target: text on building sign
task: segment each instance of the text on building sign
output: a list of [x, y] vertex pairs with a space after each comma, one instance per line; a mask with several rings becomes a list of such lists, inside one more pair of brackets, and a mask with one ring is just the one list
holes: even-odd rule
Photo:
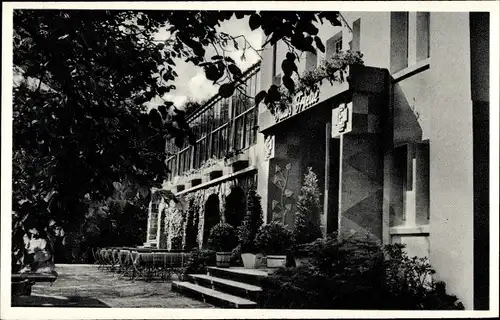
[[319, 101], [319, 90], [314, 90], [306, 95], [303, 91], [294, 96], [291, 106], [288, 106], [285, 110], [281, 111], [276, 111], [275, 118], [276, 122], [278, 122], [304, 111], [309, 108], [315, 104]]

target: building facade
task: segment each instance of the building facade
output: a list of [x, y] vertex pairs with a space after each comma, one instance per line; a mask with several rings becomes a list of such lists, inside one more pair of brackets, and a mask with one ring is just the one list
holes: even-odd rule
[[227, 202], [242, 209], [246, 191], [254, 187], [262, 198], [265, 222], [279, 221], [292, 228], [295, 206], [304, 175], [309, 167], [318, 175], [323, 199], [321, 220], [323, 233], [364, 231], [386, 243], [405, 243], [410, 255], [427, 256], [437, 272], [436, 277], [446, 282], [448, 290], [459, 297], [467, 309], [487, 309], [489, 269], [488, 129], [489, 97], [489, 13], [399, 12], [342, 12], [343, 27], [320, 25], [318, 36], [325, 42], [326, 52], [317, 54], [303, 53], [299, 62], [299, 73], [312, 72], [325, 60], [335, 59], [336, 53], [348, 50], [362, 52], [364, 64], [352, 66], [342, 71], [344, 81], [324, 82], [309, 90], [296, 93], [292, 103], [284, 110], [272, 113], [262, 104], [256, 107], [247, 97], [281, 82], [281, 63], [288, 50], [284, 42], [263, 50], [262, 61], [246, 73], [245, 96], [238, 91], [229, 99], [214, 98], [190, 115], [189, 120], [199, 136], [197, 144], [177, 150], [167, 162], [172, 174], [164, 189], [170, 190], [183, 200], [179, 202], [152, 201], [147, 241], [154, 245], [170, 248], [175, 241], [186, 246], [189, 229], [196, 230], [196, 246], [205, 246], [208, 229], [221, 219], [238, 226], [244, 213], [224, 209]]

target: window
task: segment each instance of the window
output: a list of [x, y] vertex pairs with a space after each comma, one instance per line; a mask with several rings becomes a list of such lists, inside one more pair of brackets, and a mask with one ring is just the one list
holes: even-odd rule
[[397, 72], [409, 66], [411, 66], [430, 57], [430, 16], [429, 12], [392, 12], [391, 17], [391, 73]]
[[250, 97], [256, 96], [259, 86], [260, 76], [258, 68], [247, 75], [243, 82], [230, 98], [219, 98], [198, 112], [193, 118], [189, 120], [189, 124], [197, 139], [196, 143], [193, 147], [186, 141], [182, 148], [178, 148], [171, 142], [167, 142], [167, 151], [179, 150], [176, 155], [169, 157], [166, 163], [171, 172], [169, 179], [186, 171], [200, 168], [206, 160], [213, 158], [222, 159], [228, 151], [234, 148], [243, 149], [255, 144], [257, 135], [258, 108], [254, 106]]
[[392, 12], [391, 15], [390, 30], [391, 28], [391, 47], [390, 68], [392, 73], [402, 70], [408, 66], [408, 36], [409, 32], [408, 28], [409, 18], [407, 12]]
[[353, 22], [353, 26], [352, 28], [353, 34], [350, 47], [352, 51], [360, 51], [360, 19], [357, 19], [357, 20]]
[[326, 47], [326, 59], [329, 59], [335, 55], [333, 54], [340, 52], [342, 49], [342, 32], [338, 32], [338, 33], [334, 35], [334, 36], [327, 40]]
[[430, 220], [429, 201], [429, 144], [425, 141], [420, 143], [412, 143], [398, 147], [394, 149], [394, 163], [392, 172], [393, 176], [391, 184], [391, 206], [390, 227], [405, 226], [413, 227], [416, 226], [428, 225]]
[[430, 55], [430, 38], [429, 34], [430, 20], [430, 16], [429, 12], [416, 12], [416, 36], [417, 40], [416, 51], [417, 49], [416, 56], [417, 62], [427, 59]]
[[272, 75], [273, 79], [277, 74], [278, 76], [277, 61], [277, 44], [274, 44], [273, 47], [273, 56], [272, 61], [273, 65], [272, 70], [273, 70]]
[[158, 226], [158, 222], [159, 204], [156, 202], [151, 204], [150, 226], [149, 231], [149, 240], [156, 240], [157, 236]]
[[306, 52], [305, 67], [305, 71], [309, 71], [315, 69], [317, 65], [317, 55], [310, 52]]

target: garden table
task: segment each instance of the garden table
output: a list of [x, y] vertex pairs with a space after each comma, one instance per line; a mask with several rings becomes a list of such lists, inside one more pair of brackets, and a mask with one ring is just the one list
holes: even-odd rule
[[137, 252], [135, 259], [133, 261], [134, 270], [138, 276], [142, 276], [143, 279], [150, 280], [154, 277], [160, 274], [162, 279], [168, 279], [173, 273], [180, 275], [188, 260], [190, 255], [189, 253], [181, 252], [170, 252]]

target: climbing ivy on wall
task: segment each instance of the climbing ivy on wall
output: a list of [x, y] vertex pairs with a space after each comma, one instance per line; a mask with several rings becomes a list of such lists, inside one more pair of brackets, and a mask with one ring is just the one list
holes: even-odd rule
[[280, 165], [275, 165], [275, 174], [273, 178], [273, 183], [279, 190], [279, 194], [277, 198], [273, 199], [271, 204], [272, 214], [272, 220], [287, 225], [287, 217], [292, 213], [293, 203], [293, 197], [294, 192], [288, 189], [288, 182], [289, 176], [291, 169], [291, 164], [287, 163], [283, 169]]

